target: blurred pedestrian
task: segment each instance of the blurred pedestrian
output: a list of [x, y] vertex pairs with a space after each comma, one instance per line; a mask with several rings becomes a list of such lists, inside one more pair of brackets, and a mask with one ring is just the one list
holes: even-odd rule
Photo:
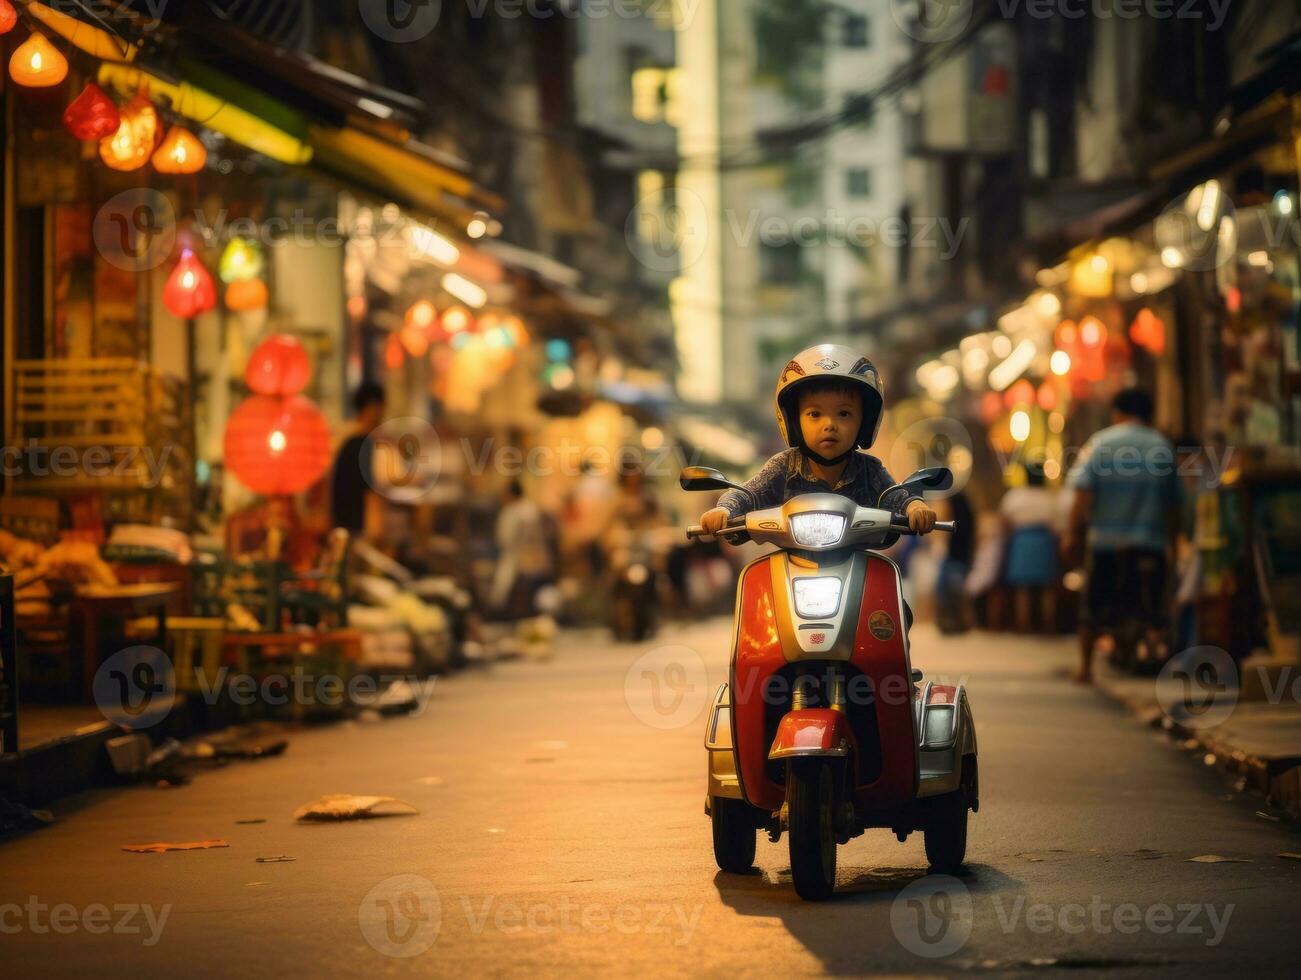
[[553, 564], [544, 515], [536, 503], [526, 497], [521, 483], [515, 479], [507, 487], [505, 501], [498, 515], [496, 526], [498, 553], [492, 595], [493, 605], [504, 613], [506, 618], [514, 620], [532, 616], [535, 611], [535, 597], [539, 589], [553, 580]]
[[945, 540], [946, 550], [937, 581], [937, 625], [941, 632], [949, 634], [965, 632], [969, 629], [969, 616], [967, 603], [966, 584], [974, 560], [976, 540], [976, 523], [975, 514], [965, 493], [960, 490], [940, 502], [941, 518], [955, 521], [955, 531]]
[[1151, 397], [1138, 388], [1120, 391], [1112, 402], [1112, 424], [1091, 436], [1066, 482], [1075, 491], [1067, 542], [1069, 554], [1084, 556], [1087, 578], [1080, 627], [1081, 660], [1076, 680], [1091, 682], [1094, 645], [1098, 637], [1136, 628], [1145, 635], [1146, 652], [1158, 656], [1165, 616], [1165, 591], [1172, 544], [1178, 521], [1180, 495], [1172, 444], [1151, 425], [1155, 409]]
[[1006, 490], [1001, 502], [1000, 512], [1006, 528], [1008, 544], [1003, 579], [1014, 595], [1014, 619], [1017, 632], [1028, 635], [1036, 618], [1041, 632], [1053, 632], [1056, 624], [1056, 589], [1059, 576], [1058, 557], [1058, 534], [1062, 522], [1057, 494], [1047, 487], [1042, 462], [1030, 461], [1022, 465], [1026, 484]]
[[331, 498], [330, 502], [332, 526], [346, 529], [353, 535], [362, 535], [373, 540], [380, 537], [383, 519], [382, 502], [375, 490], [375, 465], [373, 441], [367, 439], [383, 419], [385, 408], [385, 394], [383, 388], [371, 381], [360, 385], [353, 397], [354, 418], [349, 434], [336, 452], [331, 479]]

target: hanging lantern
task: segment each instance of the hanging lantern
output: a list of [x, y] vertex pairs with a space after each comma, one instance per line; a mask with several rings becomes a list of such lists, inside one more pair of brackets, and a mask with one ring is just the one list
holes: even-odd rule
[[459, 333], [466, 332], [474, 329], [475, 323], [474, 319], [467, 309], [460, 306], [453, 306], [444, 312], [441, 321], [443, 332], [449, 336], [453, 336]]
[[444, 339], [444, 333], [440, 326], [436, 309], [433, 303], [427, 300], [419, 300], [410, 307], [404, 317], [404, 324], [400, 334], [402, 344], [413, 357], [423, 356], [430, 344]]
[[398, 335], [401, 345], [411, 357], [423, 357], [429, 346], [429, 337], [426, 329], [415, 324], [407, 323], [399, 330]]
[[1156, 356], [1161, 356], [1165, 349], [1165, 323], [1150, 308], [1144, 307], [1137, 314], [1129, 329], [1130, 338], [1135, 344], [1144, 348]]
[[100, 140], [99, 150], [102, 161], [111, 169], [124, 172], [136, 170], [146, 165], [154, 148], [158, 132], [158, 118], [156, 110], [144, 92], [140, 91], [120, 112], [120, 123], [117, 132]]
[[245, 373], [245, 380], [249, 388], [257, 394], [283, 396], [296, 395], [304, 389], [310, 377], [310, 361], [307, 353], [301, 342], [291, 335], [281, 333], [269, 336], [256, 347], [250, 356]]
[[9, 33], [17, 23], [18, 16], [11, 0], [0, 0], [0, 36]]
[[66, 57], [42, 34], [35, 32], [15, 50], [9, 62], [10, 75], [17, 84], [29, 87], [51, 87], [59, 84], [66, 78], [69, 66]]
[[235, 409], [226, 425], [224, 440], [224, 461], [231, 472], [253, 492], [270, 496], [293, 494], [308, 488], [325, 472], [330, 463], [330, 431], [325, 417], [314, 403], [301, 395], [277, 396], [257, 394], [247, 399]]
[[212, 277], [191, 250], [187, 248], [182, 251], [181, 257], [168, 279], [163, 291], [163, 300], [168, 310], [176, 316], [183, 318], [192, 318], [216, 306], [216, 290]]
[[193, 133], [181, 126], [173, 125], [168, 132], [152, 156], [152, 162], [157, 172], [165, 174], [191, 174], [202, 170], [207, 158], [207, 151], [203, 144]]
[[256, 278], [261, 275], [264, 267], [263, 255], [260, 247], [254, 239], [236, 237], [231, 239], [223, 253], [219, 262], [219, 275], [224, 282], [229, 283]]
[[98, 140], [110, 136], [119, 130], [121, 115], [117, 106], [101, 88], [93, 82], [89, 82], [78, 97], [68, 106], [63, 115], [64, 126], [77, 140]]
[[397, 332], [389, 333], [384, 352], [384, 361], [387, 368], [395, 371], [401, 368], [405, 360], [405, 350]]
[[269, 297], [266, 284], [260, 279], [250, 279], [231, 283], [227, 288], [225, 294], [225, 306], [232, 311], [241, 312], [262, 309], [267, 306]]

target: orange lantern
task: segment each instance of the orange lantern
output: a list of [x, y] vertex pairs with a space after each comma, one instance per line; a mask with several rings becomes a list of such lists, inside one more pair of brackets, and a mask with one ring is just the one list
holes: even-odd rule
[[1058, 398], [1058, 392], [1056, 386], [1052, 380], [1045, 380], [1038, 388], [1036, 394], [1036, 401], [1039, 407], [1046, 412], [1050, 412], [1056, 407]]
[[163, 300], [168, 310], [178, 317], [192, 318], [216, 306], [216, 289], [212, 277], [191, 250], [187, 248], [182, 250], [181, 257], [168, 279], [163, 291]]
[[247, 487], [256, 493], [270, 496], [294, 494], [309, 487], [325, 472], [330, 462], [330, 431], [325, 417], [314, 403], [301, 395], [275, 396], [258, 394], [247, 399], [236, 408], [227, 423], [224, 436], [224, 459], [231, 472]]
[[10, 0], [0, 0], [0, 36], [9, 33], [17, 23], [18, 15], [13, 5]]
[[398, 333], [389, 333], [384, 352], [384, 361], [387, 368], [391, 370], [397, 370], [401, 368], [405, 360], [405, 350]]
[[444, 333], [450, 336], [463, 332], [473, 330], [475, 325], [474, 317], [462, 306], [453, 306], [444, 312], [441, 322]]
[[1154, 355], [1159, 356], [1165, 352], [1165, 323], [1150, 308], [1144, 307], [1137, 314], [1129, 329], [1130, 338], [1137, 345], [1143, 347]]
[[100, 140], [99, 151], [102, 161], [111, 169], [124, 172], [139, 169], [147, 163], [154, 148], [158, 133], [158, 118], [156, 110], [144, 92], [140, 91], [120, 112], [120, 123], [116, 133]]
[[427, 352], [429, 345], [429, 338], [425, 329], [417, 325], [408, 323], [401, 328], [398, 334], [400, 342], [410, 356], [415, 357], [422, 357]]
[[207, 158], [207, 150], [199, 139], [184, 127], [173, 125], [168, 132], [152, 157], [152, 162], [158, 173], [171, 174], [191, 174], [202, 170]]
[[63, 115], [63, 122], [69, 133], [79, 140], [100, 140], [117, 132], [121, 122], [121, 116], [117, 106], [100, 87], [93, 82], [89, 82], [78, 97], [68, 106]]
[[1031, 382], [1024, 378], [1019, 380], [1004, 393], [1004, 400], [1006, 407], [1011, 408], [1018, 405], [1027, 405], [1033, 403], [1035, 399], [1035, 388]]
[[268, 292], [267, 287], [261, 279], [254, 279], [238, 281], [229, 285], [226, 290], [225, 297], [225, 304], [229, 310], [240, 312], [261, 309], [266, 307], [268, 302]]
[[66, 57], [42, 34], [35, 32], [13, 52], [9, 65], [10, 76], [18, 84], [29, 87], [51, 87], [59, 84], [66, 78], [69, 66]]
[[250, 356], [245, 373], [245, 380], [249, 388], [257, 394], [284, 396], [298, 394], [305, 388], [310, 376], [310, 363], [308, 355], [301, 342], [291, 335], [281, 333], [269, 336], [256, 347]]

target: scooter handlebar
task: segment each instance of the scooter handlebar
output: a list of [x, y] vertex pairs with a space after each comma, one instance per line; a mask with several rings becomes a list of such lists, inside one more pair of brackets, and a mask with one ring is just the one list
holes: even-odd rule
[[[743, 518], [725, 526], [717, 532], [718, 536], [739, 533], [746, 529], [745, 519]], [[686, 529], [686, 535], [688, 539], [710, 536], [701, 525], [689, 525]], [[954, 532], [956, 528], [956, 521], [937, 521], [933, 526], [934, 531]], [[914, 533], [906, 522], [900, 523], [896, 522], [891, 524], [890, 530], [895, 533], [908, 534]]]

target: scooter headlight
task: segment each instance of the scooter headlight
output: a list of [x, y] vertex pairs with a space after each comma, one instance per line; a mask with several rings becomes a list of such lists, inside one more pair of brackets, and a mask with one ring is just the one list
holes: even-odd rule
[[842, 581], [835, 576], [828, 577], [802, 577], [793, 579], [794, 603], [797, 614], [802, 618], [824, 618], [834, 616], [838, 609], [842, 588]]
[[846, 522], [844, 515], [826, 513], [807, 513], [794, 515], [790, 519], [790, 527], [792, 536], [798, 545], [809, 547], [819, 547], [835, 544], [842, 538]]

